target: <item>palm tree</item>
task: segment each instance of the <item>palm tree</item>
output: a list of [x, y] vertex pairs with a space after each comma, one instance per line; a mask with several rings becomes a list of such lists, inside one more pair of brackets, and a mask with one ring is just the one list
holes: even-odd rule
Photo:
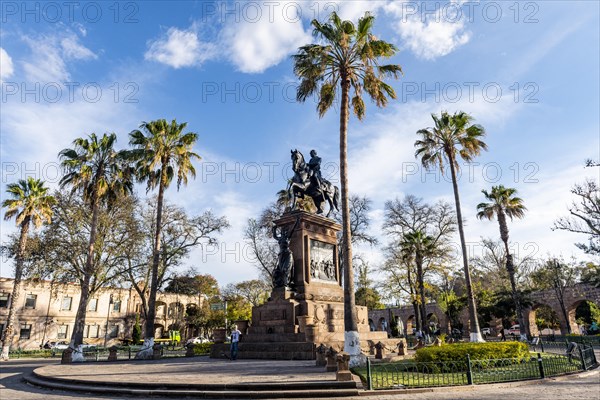
[[[61, 187], [71, 187], [73, 192], [80, 192], [91, 213], [90, 231], [85, 266], [80, 278], [81, 294], [70, 344], [71, 349], [77, 349], [82, 343], [87, 308], [90, 292], [90, 283], [94, 273], [95, 246], [97, 237], [98, 219], [101, 205], [112, 203], [118, 196], [126, 195], [132, 192], [133, 186], [130, 175], [131, 170], [124, 158], [124, 152], [117, 152], [114, 148], [117, 138], [115, 133], [105, 134], [100, 138], [94, 132], [86, 138], [78, 138], [73, 141], [73, 148], [66, 148], [59, 153], [65, 173], [60, 182]], [[79, 359], [74, 354], [74, 360]]]
[[469, 162], [483, 150], [487, 150], [487, 145], [481, 139], [485, 134], [485, 129], [479, 125], [472, 124], [473, 118], [468, 114], [461, 111], [451, 115], [444, 111], [439, 117], [432, 113], [435, 126], [431, 128], [422, 129], [417, 132], [422, 138], [415, 142], [416, 151], [415, 157], [420, 157], [422, 165], [427, 168], [437, 165], [443, 173], [446, 162], [450, 167], [456, 210], [458, 227], [462, 253], [463, 263], [469, 310], [469, 316], [471, 323], [471, 341], [483, 341], [479, 328], [475, 300], [471, 283], [471, 278], [463, 226], [463, 222], [456, 173], [459, 168], [457, 156]]
[[[297, 91], [297, 100], [302, 103], [313, 94], [317, 94], [318, 98], [317, 110], [320, 118], [330, 109], [338, 95], [338, 85], [341, 89], [340, 104], [340, 168], [343, 239], [344, 291], [345, 350], [352, 355], [351, 364], [360, 362], [358, 342], [359, 338], [354, 293], [351, 244], [348, 178], [347, 173], [347, 131], [350, 103], [357, 118], [361, 121], [365, 115], [365, 105], [362, 98], [364, 90], [379, 108], [386, 106], [389, 98], [396, 99], [396, 94], [392, 87], [382, 80], [386, 77], [397, 78], [402, 71], [399, 65], [379, 65], [379, 59], [392, 57], [397, 51], [394, 45], [376, 38], [372, 33], [374, 17], [367, 12], [359, 21], [357, 25], [350, 21], [342, 21], [334, 11], [326, 24], [316, 20], [312, 20], [313, 34], [323, 44], [310, 44], [300, 47], [298, 53], [292, 56], [294, 63], [294, 72], [301, 81]], [[349, 96], [353, 89], [353, 96], [351, 102]]]
[[13, 198], [5, 199], [2, 203], [2, 207], [7, 209], [3, 218], [7, 221], [15, 217], [16, 225], [20, 227], [20, 233], [16, 258], [16, 262], [14, 284], [11, 296], [6, 327], [2, 339], [2, 350], [0, 358], [5, 360], [9, 359], [9, 352], [15, 331], [14, 327], [16, 316], [16, 308], [20, 294], [20, 286], [22, 278], [24, 261], [29, 229], [32, 222], [37, 229], [45, 222], [51, 222], [52, 207], [55, 203], [54, 197], [48, 194], [48, 189], [41, 180], [30, 177], [26, 180], [22, 180], [7, 185], [7, 194]]
[[506, 217], [508, 216], [511, 220], [515, 218], [523, 219], [526, 209], [521, 198], [514, 196], [518, 190], [511, 188], [506, 188], [502, 185], [498, 186], [493, 186], [491, 192], [482, 189], [482, 192], [489, 203], [481, 203], [477, 205], [477, 217], [480, 219], [485, 219], [492, 220], [496, 215], [498, 220], [501, 239], [504, 243], [506, 258], [506, 268], [508, 273], [511, 286], [512, 298], [514, 302], [520, 329], [521, 338], [526, 337], [526, 330], [519, 293], [517, 291], [513, 258], [510, 253], [508, 243], [509, 235]]
[[201, 158], [191, 150], [199, 137], [195, 132], [182, 134], [188, 123], [178, 124], [175, 119], [169, 124], [164, 118], [150, 122], [142, 122], [139, 130], [135, 130], [130, 133], [130, 144], [134, 149], [129, 152], [129, 158], [135, 162], [136, 173], [139, 180], [147, 182], [147, 192], [158, 187], [155, 230], [154, 234], [150, 289], [148, 303], [148, 313], [145, 323], [145, 339], [144, 346], [136, 357], [141, 358], [146, 358], [151, 355], [154, 338], [154, 326], [156, 311], [156, 297], [158, 289], [158, 280], [161, 246], [161, 235], [164, 193], [172, 181], [173, 177], [177, 175], [177, 190], [182, 184], [187, 185], [189, 175], [195, 178], [196, 174], [191, 160]]
[[426, 258], [434, 254], [436, 247], [435, 239], [431, 236], [427, 235], [421, 230], [417, 230], [403, 235], [403, 240], [402, 247], [407, 250], [410, 249], [414, 256], [414, 260], [417, 274], [417, 288], [420, 306], [420, 326], [418, 321], [417, 324], [417, 330], [423, 330], [426, 334], [430, 334], [427, 322], [426, 303], [425, 299], [424, 278], [423, 264]]

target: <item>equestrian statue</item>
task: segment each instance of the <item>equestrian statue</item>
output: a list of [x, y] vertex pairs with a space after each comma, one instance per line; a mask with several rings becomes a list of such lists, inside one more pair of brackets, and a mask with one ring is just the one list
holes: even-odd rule
[[317, 214], [323, 214], [323, 203], [328, 201], [329, 207], [327, 218], [331, 214], [332, 210], [338, 211], [339, 197], [339, 189], [326, 179], [322, 178], [320, 169], [321, 159], [317, 154], [315, 150], [311, 150], [311, 160], [306, 164], [304, 157], [300, 151], [291, 149], [292, 168], [295, 173], [288, 186], [288, 196], [291, 200], [291, 210], [297, 210], [297, 198], [303, 198], [306, 196], [311, 197], [317, 209]]

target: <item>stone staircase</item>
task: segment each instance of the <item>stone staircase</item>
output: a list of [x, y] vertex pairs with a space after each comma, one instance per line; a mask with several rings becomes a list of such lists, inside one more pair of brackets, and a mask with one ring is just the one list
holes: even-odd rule
[[[262, 359], [285, 360], [311, 360], [315, 359], [315, 348], [313, 343], [307, 342], [300, 342], [284, 341], [280, 340], [271, 342], [258, 342], [246, 341], [252, 336], [246, 336], [243, 341], [239, 343], [239, 347], [238, 358], [243, 359]], [[228, 358], [230, 353], [230, 344], [214, 344], [211, 348], [210, 358]]]
[[236, 399], [266, 399], [289, 398], [325, 398], [359, 396], [357, 385], [354, 381], [344, 382], [331, 381], [313, 382], [244, 383], [240, 384], [230, 383], [222, 384], [178, 383], [143, 382], [99, 382], [90, 380], [74, 379], [59, 377], [51, 377], [39, 374], [34, 371], [24, 376], [25, 381], [35, 386], [57, 390], [63, 390], [84, 393], [94, 393], [122, 398], [122, 396], [177, 398]]

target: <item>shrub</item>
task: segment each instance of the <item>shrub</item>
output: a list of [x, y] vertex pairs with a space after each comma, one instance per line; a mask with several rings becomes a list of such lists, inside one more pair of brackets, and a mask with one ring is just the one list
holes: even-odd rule
[[462, 343], [448, 344], [437, 347], [426, 347], [417, 350], [414, 359], [418, 362], [445, 362], [462, 361], [466, 360], [468, 354], [472, 360], [480, 360], [510, 358], [527, 359], [529, 355], [527, 344], [520, 342], [508, 342], [494, 343], [488, 342], [486, 343]]
[[194, 355], [205, 355], [210, 353], [210, 350], [213, 343], [208, 342], [206, 343], [200, 343], [194, 344]]

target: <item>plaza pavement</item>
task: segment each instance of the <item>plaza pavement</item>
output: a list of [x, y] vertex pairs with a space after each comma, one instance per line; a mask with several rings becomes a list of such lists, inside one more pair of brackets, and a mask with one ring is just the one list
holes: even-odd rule
[[[275, 389], [288, 385], [317, 385], [335, 380], [335, 374], [324, 372], [322, 367], [314, 367], [314, 361], [288, 361], [242, 360], [234, 361], [209, 359], [204, 357], [149, 361], [77, 364], [73, 365], [59, 365], [56, 361], [32, 360], [17, 360], [0, 363], [0, 400], [30, 400], [117, 399], [133, 398], [128, 396], [103, 393], [86, 393], [36, 387], [23, 382], [23, 377], [35, 369], [40, 376], [53, 376], [71, 381], [88, 380], [97, 383], [100, 387], [129, 382], [137, 383], [141, 387], [150, 383], [172, 383], [184, 385], [191, 383], [213, 385], [264, 385]], [[488, 400], [518, 398], [529, 398], [537, 400], [600, 400], [600, 374], [598, 369], [584, 373], [543, 380], [499, 384], [376, 393], [373, 399], [390, 400], [408, 399], [412, 400], [429, 399], [443, 400], [474, 399]], [[368, 393], [360, 390], [358, 395], [343, 398], [358, 399]], [[151, 398], [156, 399], [174, 398], [157, 393]], [[281, 398], [293, 399], [292, 393], [282, 393]], [[338, 398], [333, 392], [329, 399]]]

